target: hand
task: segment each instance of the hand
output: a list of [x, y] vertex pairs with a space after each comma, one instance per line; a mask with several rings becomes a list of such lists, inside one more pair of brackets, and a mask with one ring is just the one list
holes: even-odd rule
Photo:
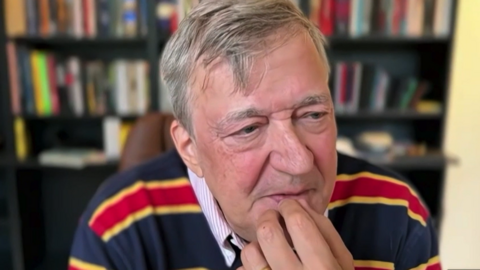
[[[279, 212], [273, 210], [269, 210], [260, 218], [257, 228], [257, 236], [258, 242], [253, 242], [248, 245], [242, 250], [241, 256], [243, 267], [238, 269], [247, 270], [260, 270], [267, 269], [278, 270], [313, 269], [317, 270], [326, 269], [330, 270], [335, 269], [349, 270], [354, 269], [353, 260], [352, 256], [344, 244], [342, 240], [329, 220], [325, 216], [317, 214], [307, 206], [304, 208], [297, 201], [291, 200], [283, 200], [279, 206]], [[284, 231], [280, 223], [281, 215], [285, 222], [287, 232]], [[297, 254], [296, 255], [289, 243], [290, 237]]]

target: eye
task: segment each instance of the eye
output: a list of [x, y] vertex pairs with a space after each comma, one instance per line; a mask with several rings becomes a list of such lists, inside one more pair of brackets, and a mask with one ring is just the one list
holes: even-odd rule
[[310, 118], [316, 120], [320, 119], [322, 117], [327, 113], [325, 112], [311, 112], [306, 114], [305, 113], [305, 117]]
[[247, 135], [254, 132], [254, 131], [258, 129], [258, 127], [256, 126], [249, 126], [247, 127], [246, 127], [242, 129], [239, 131], [240, 135], [244, 134], [248, 134]]
[[249, 125], [231, 134], [230, 135], [230, 136], [239, 137], [245, 137], [249, 136], [260, 128], [259, 127], [258, 125]]

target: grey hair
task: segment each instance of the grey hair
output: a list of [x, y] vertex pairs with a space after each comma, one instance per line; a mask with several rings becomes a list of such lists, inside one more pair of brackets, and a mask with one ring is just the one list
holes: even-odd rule
[[253, 61], [272, 47], [271, 38], [281, 30], [286, 30], [287, 36], [283, 32], [279, 37], [286, 41], [300, 31], [307, 33], [314, 43], [329, 73], [330, 69], [325, 50], [326, 40], [317, 27], [290, 0], [203, 0], [181, 21], [177, 30], [171, 37], [164, 48], [160, 64], [160, 72], [164, 85], [167, 89], [175, 117], [191, 136], [193, 136], [193, 127], [191, 119], [192, 94], [188, 92], [191, 87], [194, 69], [200, 63], [204, 69], [216, 59], [220, 59], [229, 63], [234, 79], [235, 91], [245, 89], [247, 85]]

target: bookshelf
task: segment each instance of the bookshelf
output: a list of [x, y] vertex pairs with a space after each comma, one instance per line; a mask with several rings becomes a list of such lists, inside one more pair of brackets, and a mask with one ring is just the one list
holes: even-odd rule
[[[116, 27], [101, 22], [98, 18], [85, 24], [77, 24], [87, 15], [75, 14], [77, 23], [72, 22], [62, 26], [54, 19], [55, 31], [46, 24], [37, 28], [22, 11], [26, 9], [29, 16], [34, 16], [28, 0], [0, 0], [0, 14], [6, 14], [6, 19], [0, 21], [0, 51], [5, 52], [15, 45], [17, 61], [39, 52], [45, 74], [54, 73], [48, 70], [49, 59], [53, 59], [57, 69], [69, 74], [69, 65], [78, 65], [78, 87], [73, 83], [56, 83], [56, 91], [71, 89], [83, 100], [81, 112], [76, 111], [71, 98], [58, 96], [57, 106], [50, 95], [47, 111], [38, 111], [36, 100], [14, 99], [13, 85], [23, 89], [30, 87], [12, 79], [9, 54], [0, 53], [0, 140], [5, 142], [0, 148], [0, 190], [6, 190], [5, 194], [0, 192], [0, 243], [8, 243], [0, 246], [0, 265], [7, 265], [16, 270], [31, 269], [65, 269], [77, 220], [91, 197], [101, 183], [117, 170], [118, 149], [110, 149], [111, 144], [105, 141], [105, 126], [118, 126], [113, 130], [125, 137], [130, 123], [147, 111], [168, 110], [158, 77], [159, 56], [165, 43], [181, 17], [174, 16], [178, 6], [164, 2], [160, 8], [154, 0], [124, 0], [137, 3], [140, 11], [134, 17], [129, 5], [122, 11], [137, 19], [134, 23], [110, 16]], [[412, 17], [413, 8], [400, 4], [414, 1], [404, 0], [384, 0], [380, 6], [378, 0], [323, 0], [322, 4], [339, 6], [332, 12], [319, 13], [318, 8], [327, 10], [332, 7], [315, 7], [316, 0], [299, 0], [299, 5], [310, 18], [320, 23], [328, 41], [327, 51], [332, 68], [330, 87], [338, 109], [336, 115], [339, 134], [354, 142], [364, 132], [382, 132], [381, 136], [390, 135], [395, 142], [402, 142], [400, 149], [408, 154], [390, 157], [368, 158], [374, 163], [396, 171], [409, 178], [425, 200], [435, 218], [436, 225], [440, 226], [445, 169], [453, 161], [442, 150], [448, 95], [448, 81], [453, 43], [456, 0], [423, 0], [425, 25], [418, 21], [419, 14]], [[88, 92], [100, 89], [98, 81], [107, 81], [106, 71], [117, 68], [124, 71], [115, 77], [124, 77], [126, 66], [107, 68], [119, 62], [137, 62], [137, 70], [143, 86], [145, 102], [138, 101], [142, 109], [134, 109], [109, 95], [95, 96], [96, 106], [90, 105]], [[110, 152], [110, 158], [101, 163], [74, 167], [56, 166], [43, 163], [39, 157], [42, 152], [56, 146], [60, 140]], [[373, 4], [369, 22], [360, 21], [351, 4], [360, 1]], [[373, 98], [370, 94], [361, 101], [364, 87], [387, 96], [389, 92], [405, 93], [411, 88], [410, 98], [401, 102], [400, 94], [395, 98]], [[447, 22], [436, 19], [435, 10], [439, 9], [429, 5], [436, 2], [451, 3]], [[22, 154], [17, 147], [19, 126], [24, 128], [28, 149]], [[73, 0], [76, 5], [83, 3], [93, 10], [113, 1]], [[109, 81], [110, 91], [117, 91], [127, 81]], [[363, 85], [359, 82], [371, 81], [376, 76], [391, 83]], [[382, 14], [380, 8], [384, 8], [383, 25], [377, 14]], [[31, 73], [20, 70], [16, 75], [21, 77]], [[77, 64], [69, 61], [72, 56], [79, 60]], [[43, 4], [64, 2], [45, 0]], [[428, 85], [422, 95], [420, 85]], [[105, 100], [115, 104], [111, 109]], [[413, 97], [418, 89], [419, 95], [414, 101]], [[50, 85], [50, 80], [44, 80], [44, 85]], [[370, 26], [357, 28], [357, 24]], [[87, 63], [94, 63], [89, 70]], [[361, 79], [355, 84], [355, 76]], [[183, 6], [189, 1], [181, 0]]]

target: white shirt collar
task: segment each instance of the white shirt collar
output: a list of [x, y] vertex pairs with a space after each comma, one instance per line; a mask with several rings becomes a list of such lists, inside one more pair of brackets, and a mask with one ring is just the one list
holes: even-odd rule
[[[205, 216], [209, 226], [221, 250], [226, 262], [227, 266], [231, 267], [235, 259], [236, 254], [227, 239], [231, 234], [233, 244], [234, 244], [241, 249], [247, 244], [237, 235], [232, 231], [219, 208], [204, 179], [199, 177], [188, 168], [188, 176], [193, 189], [202, 210]], [[328, 208], [324, 214], [328, 217]]]

